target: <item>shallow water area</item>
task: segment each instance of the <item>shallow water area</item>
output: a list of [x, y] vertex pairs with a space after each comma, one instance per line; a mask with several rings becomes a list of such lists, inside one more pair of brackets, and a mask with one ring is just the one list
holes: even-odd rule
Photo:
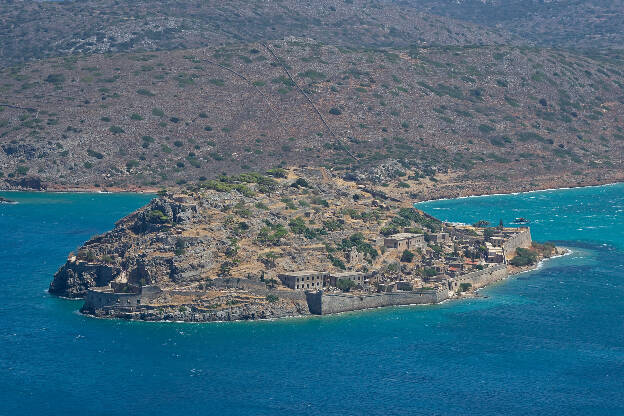
[[611, 186], [428, 202], [417, 206], [442, 219], [470, 223], [481, 219], [508, 224], [516, 217], [530, 218], [534, 240], [555, 240], [573, 253], [545, 262], [540, 269], [518, 275], [480, 291], [484, 297], [450, 301], [439, 305], [387, 308], [320, 317], [251, 322], [229, 322], [206, 324], [129, 322], [88, 318], [77, 313], [82, 302], [56, 298], [45, 293], [53, 274], [71, 252], [93, 235], [112, 228], [116, 220], [146, 203], [152, 196], [129, 194], [58, 194], [2, 192], [3, 196], [20, 203], [0, 206], [0, 414], [83, 415], [171, 414], [372, 415], [484, 415], [569, 414], [602, 415], [624, 414], [624, 234], [624, 184]]

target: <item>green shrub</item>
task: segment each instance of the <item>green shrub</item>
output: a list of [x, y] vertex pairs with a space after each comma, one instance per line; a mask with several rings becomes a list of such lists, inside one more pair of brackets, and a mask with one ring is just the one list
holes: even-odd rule
[[127, 170], [131, 170], [131, 169], [139, 166], [139, 162], [137, 160], [133, 160], [133, 159], [126, 162], [126, 168]]
[[44, 81], [55, 85], [63, 84], [66, 80], [65, 75], [61, 74], [49, 74]]
[[258, 242], [262, 244], [277, 245], [280, 243], [281, 239], [287, 235], [288, 231], [283, 225], [279, 224], [268, 224], [267, 226], [262, 228], [259, 232], [257, 238]]
[[516, 255], [510, 262], [512, 265], [520, 267], [525, 266], [532, 265], [537, 262], [537, 254], [535, 251], [523, 248], [518, 248], [516, 251]]
[[355, 282], [349, 279], [338, 279], [336, 283], [336, 287], [344, 292], [349, 292], [352, 288], [356, 286]]
[[485, 124], [480, 124], [478, 128], [481, 133], [488, 134], [494, 131], [495, 129], [495, 128], [489, 125]]
[[21, 165], [18, 165], [15, 171], [15, 174], [19, 175], [23, 175], [22, 176], [27, 174], [29, 170], [29, 167]]
[[286, 170], [285, 170], [281, 168], [275, 168], [273, 169], [269, 169], [266, 173], [271, 176], [278, 178], [286, 178]]
[[114, 134], [119, 134], [124, 133], [124, 131], [121, 127], [113, 125], [109, 127], [109, 131]]
[[262, 202], [258, 201], [255, 205], [256, 208], [264, 210], [268, 210], [269, 209], [267, 205]]
[[100, 153], [91, 149], [88, 149], [87, 152], [88, 156], [93, 157], [94, 157], [97, 159], [103, 159], [104, 155]]
[[184, 254], [186, 246], [185, 242], [181, 239], [177, 239], [175, 245], [174, 250], [174, 254], [177, 256]]
[[154, 223], [165, 223], [169, 222], [169, 217], [165, 215], [162, 211], [158, 210], [152, 210], [148, 213], [147, 217], [149, 222]]
[[396, 226], [392, 225], [391, 225], [381, 228], [380, 233], [385, 236], [387, 237], [393, 234], [397, 234], [399, 231], [399, 230]]
[[163, 110], [158, 108], [153, 108], [152, 111], [152, 115], [159, 117], [163, 117], [165, 114]]
[[275, 295], [271, 294], [269, 294], [266, 296], [266, 300], [270, 303], [273, 303], [278, 301], [279, 299], [279, 297]]
[[152, 97], [156, 95], [152, 92], [146, 89], [138, 89], [137, 92], [140, 95], [151, 97]]
[[461, 283], [459, 286], [459, 291], [461, 292], [465, 292], [471, 289], [473, 284], [469, 283], [464, 282], [466, 283]]
[[400, 261], [403, 262], [410, 263], [412, 262], [415, 254], [408, 250], [404, 250], [401, 256]]

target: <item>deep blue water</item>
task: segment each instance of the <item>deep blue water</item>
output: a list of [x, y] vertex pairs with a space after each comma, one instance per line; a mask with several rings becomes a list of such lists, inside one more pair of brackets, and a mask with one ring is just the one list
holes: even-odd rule
[[534, 239], [562, 241], [574, 254], [546, 262], [542, 268], [484, 289], [485, 298], [451, 302], [440, 305], [383, 309], [332, 316], [277, 321], [203, 324], [153, 323], [98, 320], [78, 315], [80, 302], [50, 297], [45, 291], [53, 274], [69, 253], [93, 234], [112, 228], [114, 221], [145, 203], [150, 197], [135, 195], [44, 194], [4, 193], [21, 204], [0, 206], [0, 415], [204, 415], [219, 414], [252, 415], [467, 415], [624, 415], [624, 185], [423, 203], [420, 207], [443, 219], [467, 222], [486, 219], [496, 223], [522, 216], [531, 218]]

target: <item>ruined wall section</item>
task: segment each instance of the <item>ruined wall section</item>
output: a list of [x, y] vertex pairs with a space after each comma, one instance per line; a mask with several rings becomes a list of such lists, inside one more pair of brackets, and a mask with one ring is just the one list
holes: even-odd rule
[[507, 278], [509, 273], [506, 264], [498, 264], [482, 270], [476, 271], [462, 275], [450, 281], [450, 290], [455, 291], [459, 290], [462, 283], [470, 284], [474, 289], [483, 287], [493, 282]]
[[399, 292], [363, 294], [359, 295], [355, 294], [326, 294], [322, 291], [314, 292], [307, 292], [306, 297], [311, 314], [323, 315], [351, 311], [389, 306], [420, 304], [429, 304], [438, 303], [448, 298], [448, 291], [441, 289], [424, 289], [426, 290]]

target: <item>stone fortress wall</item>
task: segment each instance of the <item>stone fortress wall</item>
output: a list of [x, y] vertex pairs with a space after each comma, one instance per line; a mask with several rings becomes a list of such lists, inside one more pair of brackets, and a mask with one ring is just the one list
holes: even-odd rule
[[511, 236], [504, 242], [502, 246], [507, 260], [511, 259], [515, 254], [516, 249], [520, 247], [525, 248], [530, 248], [532, 243], [531, 233], [529, 227], [524, 227], [519, 229], [521, 231]]
[[498, 264], [484, 269], [461, 275], [449, 281], [449, 290], [454, 291], [459, 290], [461, 284], [470, 284], [474, 288], [480, 288], [496, 281], [504, 279], [509, 275], [506, 264]]
[[133, 309], [147, 303], [156, 297], [161, 293], [161, 289], [156, 286], [143, 286], [138, 293], [115, 293], [109, 288], [97, 288], [89, 289], [85, 297], [85, 302], [81, 310], [92, 312], [99, 309], [110, 308], [129, 308]]
[[[114, 309], [135, 310], [139, 308], [149, 309], [147, 304], [161, 294], [162, 290], [157, 286], [144, 286], [136, 293], [116, 293], [109, 287], [97, 287], [88, 289], [82, 311], [94, 313], [97, 310]], [[254, 294], [264, 296], [269, 295], [274, 295], [280, 298], [295, 300], [306, 300], [305, 295], [303, 291], [294, 291], [275, 289], [268, 289], [265, 283], [244, 278], [216, 278], [211, 281], [211, 288], [222, 289], [252, 290]], [[205, 294], [205, 291], [172, 290], [167, 292], [173, 295], [194, 296], [200, 296]]]
[[[272, 295], [291, 300], [306, 300], [311, 314], [322, 315], [388, 306], [423, 304], [431, 304], [438, 303], [450, 297], [450, 292], [459, 290], [462, 283], [468, 283], [474, 288], [479, 288], [508, 277], [507, 265], [499, 264], [479, 271], [472, 272], [450, 280], [448, 290], [442, 288], [380, 293], [353, 294], [349, 293], [326, 293], [321, 290], [313, 292], [295, 291], [268, 289], [264, 286], [264, 282], [258, 282], [247, 279], [230, 278], [216, 279], [213, 287], [251, 290], [258, 295]], [[126, 310], [149, 309], [148, 303], [162, 293], [161, 289], [156, 286], [143, 286], [138, 293], [115, 293], [109, 288], [95, 288], [88, 290], [82, 311], [93, 312], [97, 310], [120, 309]], [[173, 290], [170, 294], [191, 295], [203, 295], [202, 291], [193, 291]]]
[[424, 289], [413, 291], [363, 294], [359, 295], [340, 293], [342, 294], [327, 294], [322, 291], [312, 292], [306, 292], [306, 297], [310, 313], [318, 315], [322, 315], [389, 306], [420, 304], [429, 304], [438, 303], [448, 298], [449, 294], [447, 290], [435, 289]]

